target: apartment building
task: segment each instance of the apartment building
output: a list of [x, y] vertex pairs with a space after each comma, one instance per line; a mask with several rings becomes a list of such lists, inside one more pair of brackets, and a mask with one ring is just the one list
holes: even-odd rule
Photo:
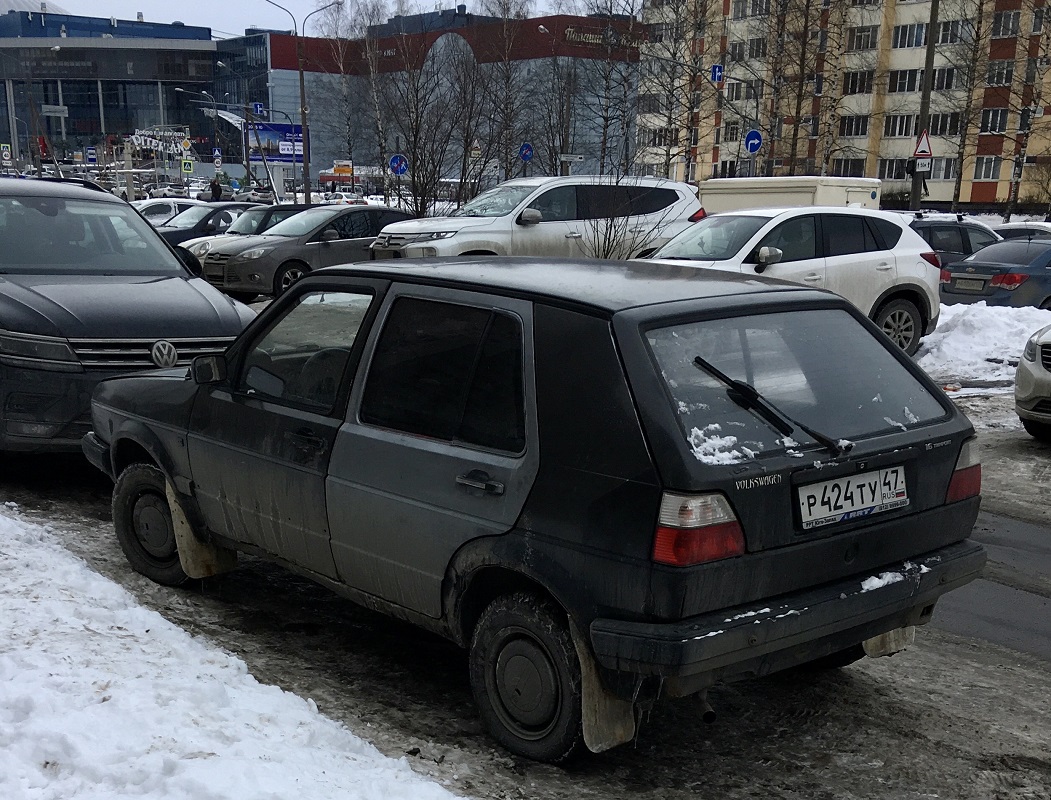
[[1020, 200], [1051, 204], [1051, 96], [1047, 82], [1051, 51], [1051, 18], [1045, 23], [1045, 0], [940, 0], [937, 19], [932, 19], [931, 0], [651, 0], [642, 15], [649, 35], [643, 47], [639, 99], [637, 172], [693, 180], [714, 176], [818, 174], [878, 177], [885, 181], [885, 196], [909, 190], [911, 158], [917, 142], [927, 43], [933, 36], [934, 50], [928, 129], [933, 153], [926, 200], [987, 205], [1007, 200], [1013, 189]]

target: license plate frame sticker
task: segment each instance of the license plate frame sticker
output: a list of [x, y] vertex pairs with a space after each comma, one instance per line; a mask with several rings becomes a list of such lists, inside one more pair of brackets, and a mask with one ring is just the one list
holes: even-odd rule
[[985, 281], [980, 279], [958, 278], [954, 282], [954, 288], [969, 291], [982, 291], [985, 287]]
[[869, 516], [904, 507], [909, 505], [904, 465], [898, 465], [798, 487], [797, 492], [802, 528], [807, 530]]

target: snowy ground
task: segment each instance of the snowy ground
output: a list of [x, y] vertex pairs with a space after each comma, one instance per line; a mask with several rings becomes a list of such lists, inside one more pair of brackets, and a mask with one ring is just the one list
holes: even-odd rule
[[[73, 798], [168, 800], [330, 798], [442, 798], [454, 795], [411, 770], [407, 759], [387, 757], [339, 723], [319, 713], [314, 701], [256, 681], [245, 662], [144, 607], [124, 588], [93, 571], [61, 545], [63, 531], [23, 520], [17, 505], [0, 506], [0, 797], [4, 800], [66, 800]], [[965, 406], [971, 398], [983, 413], [971, 416], [979, 428], [1011, 427], [1009, 393], [1014, 366], [1028, 336], [1051, 321], [1051, 311], [991, 308], [980, 305], [944, 307], [939, 330], [925, 342], [917, 361]], [[862, 697], [915, 691], [916, 725], [932, 714], [952, 714], [959, 701], [939, 694], [951, 690], [957, 675], [944, 671], [942, 652], [958, 646], [935, 635], [910, 655], [874, 662], [837, 687], [858, 686]], [[1033, 756], [1005, 768], [991, 756], [964, 756], [969, 738], [944, 742], [959, 763], [950, 778], [965, 787], [979, 762], [977, 790], [982, 797], [1038, 797], [1047, 785]], [[990, 709], [1029, 696], [1043, 696], [1045, 678], [1036, 665], [997, 667], [994, 655], [989, 668], [1018, 670], [1037, 693], [1001, 693], [991, 684], [962, 704], [980, 719], [989, 719]], [[822, 747], [835, 748], [844, 741], [840, 727], [810, 728], [812, 711], [778, 713], [777, 700], [761, 703], [773, 721], [782, 718], [786, 730], [803, 724], [809, 736], [830, 737]], [[1011, 745], [1021, 752], [1046, 753], [1047, 733], [1033, 708], [1020, 706], [1011, 712], [1034, 721]], [[838, 755], [850, 764], [825, 764], [823, 768], [843, 769], [846, 781], [861, 767], [881, 776], [885, 768], [869, 763], [861, 750]], [[1002, 786], [981, 783], [1022, 768], [1029, 770], [1016, 786], [1039, 787], [1019, 794], [1001, 794]], [[768, 688], [723, 690], [723, 705], [745, 705]], [[713, 790], [747, 789], [748, 775], [712, 777]], [[952, 718], [923, 735], [938, 742], [948, 726], [969, 728], [972, 717]], [[889, 764], [909, 764], [911, 745], [903, 739], [899, 755], [884, 752]], [[457, 786], [457, 775], [440, 773], [440, 759], [428, 768], [449, 785]], [[850, 717], [854, 711], [823, 706], [815, 713]], [[901, 734], [893, 729], [871, 752], [882, 751]], [[981, 735], [995, 738], [1007, 731], [992, 723]], [[728, 759], [735, 746], [722, 753], [717, 735], [707, 744]], [[587, 767], [574, 778], [582, 785], [593, 781]], [[653, 758], [682, 760], [683, 753], [653, 754]], [[904, 767], [904, 781], [926, 779]], [[570, 796], [539, 791], [520, 796]], [[664, 786], [667, 796], [688, 787]], [[989, 679], [976, 673], [970, 679], [978, 685]], [[800, 792], [822, 785], [803, 781]], [[512, 778], [522, 770], [515, 765], [506, 772]], [[822, 704], [815, 689], [810, 702]], [[783, 691], [787, 681], [768, 691]]]

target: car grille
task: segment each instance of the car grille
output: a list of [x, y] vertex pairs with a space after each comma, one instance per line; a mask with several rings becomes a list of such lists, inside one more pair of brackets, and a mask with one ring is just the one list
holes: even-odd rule
[[[88, 369], [151, 369], [157, 366], [151, 358], [151, 349], [160, 338], [145, 339], [70, 339], [70, 344], [83, 366]], [[175, 338], [167, 339], [178, 351], [177, 366], [187, 366], [197, 356], [223, 353], [235, 337]]]
[[385, 234], [381, 233], [374, 242], [374, 246], [378, 248], [403, 248], [413, 238], [407, 235], [391, 234]]
[[205, 258], [202, 265], [204, 270], [204, 276], [207, 281], [216, 286], [222, 287], [225, 279], [225, 267], [231, 256], [230, 254], [220, 253], [208, 253]]
[[1040, 349], [1041, 361], [1042, 366], [1046, 369], [1051, 370], [1051, 345], [1042, 345]]

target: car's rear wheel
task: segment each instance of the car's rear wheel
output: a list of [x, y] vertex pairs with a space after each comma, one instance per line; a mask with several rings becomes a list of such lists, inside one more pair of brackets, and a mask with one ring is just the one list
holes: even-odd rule
[[580, 666], [572, 639], [563, 616], [551, 602], [525, 592], [497, 598], [484, 611], [473, 633], [469, 654], [470, 683], [481, 717], [490, 734], [510, 751], [535, 760], [556, 763], [567, 760], [579, 750], [583, 742]]
[[1032, 437], [1042, 442], [1051, 442], [1051, 425], [1045, 423], [1023, 419], [1021, 421], [1024, 428]]
[[910, 301], [902, 299], [895, 299], [882, 306], [877, 313], [874, 320], [877, 325], [894, 343], [909, 355], [913, 355], [918, 348], [923, 328], [922, 317], [916, 305]]
[[158, 583], [166, 585], [178, 585], [188, 580], [179, 559], [173, 522], [165, 491], [166, 482], [163, 473], [153, 464], [136, 463], [126, 467], [117, 479], [112, 498], [112, 514], [118, 541], [128, 561], [135, 570]]
[[226, 294], [233, 299], [246, 304], [253, 302], [258, 297], [258, 293], [234, 291], [230, 291]]
[[273, 291], [274, 298], [280, 295], [306, 274], [310, 272], [310, 268], [306, 263], [295, 261], [291, 261], [281, 265], [274, 276]]

